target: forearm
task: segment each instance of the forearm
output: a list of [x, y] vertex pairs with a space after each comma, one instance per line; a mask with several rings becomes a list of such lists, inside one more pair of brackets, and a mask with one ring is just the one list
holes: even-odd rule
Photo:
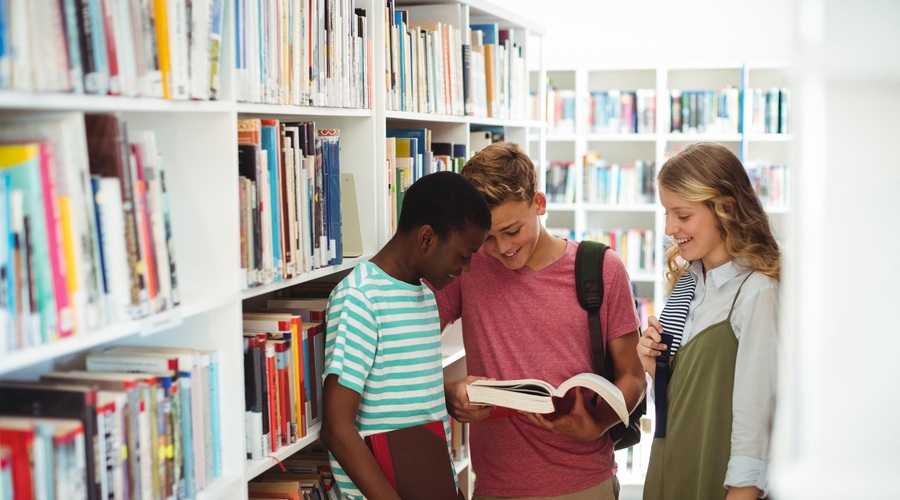
[[743, 487], [730, 487], [726, 496], [726, 500], [754, 500], [758, 498], [761, 490], [753, 486], [747, 486]]

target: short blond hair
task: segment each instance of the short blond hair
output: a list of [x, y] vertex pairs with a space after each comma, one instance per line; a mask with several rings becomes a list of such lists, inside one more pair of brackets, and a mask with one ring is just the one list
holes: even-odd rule
[[461, 174], [473, 183], [486, 200], [491, 209], [507, 201], [523, 201], [531, 203], [537, 190], [537, 176], [536, 169], [531, 159], [518, 144], [511, 142], [495, 142], [486, 147], [473, 156], [463, 167]]

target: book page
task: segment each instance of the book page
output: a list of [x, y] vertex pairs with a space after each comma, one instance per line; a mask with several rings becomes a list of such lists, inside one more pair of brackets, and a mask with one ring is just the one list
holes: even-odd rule
[[554, 396], [563, 397], [571, 388], [578, 387], [585, 387], [595, 392], [609, 404], [625, 424], [628, 424], [629, 416], [623, 394], [620, 389], [607, 379], [595, 373], [581, 373], [570, 378], [559, 386], [554, 392]]

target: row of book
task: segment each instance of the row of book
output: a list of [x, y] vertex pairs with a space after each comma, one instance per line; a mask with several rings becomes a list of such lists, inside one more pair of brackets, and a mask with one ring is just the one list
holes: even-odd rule
[[768, 89], [747, 89], [744, 94], [745, 104], [745, 112], [747, 116], [745, 133], [772, 134], [785, 134], [790, 132], [790, 91], [786, 88], [772, 88]]
[[0, 481], [0, 497], [14, 499], [48, 498], [129, 499], [190, 499], [222, 474], [221, 428], [219, 422], [219, 366], [217, 352], [172, 348], [137, 346], [118, 346], [102, 352], [90, 353], [85, 357], [85, 370], [44, 373], [36, 382], [0, 382], [0, 454], [3, 458], [0, 477], [6, 474], [12, 480]]
[[307, 435], [311, 427], [321, 422], [323, 410], [322, 401], [322, 375], [324, 371], [325, 347], [325, 326], [327, 299], [307, 299], [277, 298], [265, 299], [265, 303], [246, 303], [242, 318], [244, 355], [246, 455], [248, 459], [261, 459], [282, 447], [290, 445]]
[[517, 40], [514, 30], [500, 29], [497, 23], [460, 25], [460, 19], [468, 18], [466, 5], [451, 4], [396, 7], [394, 0], [387, 0], [385, 26], [386, 81], [387, 85], [386, 102], [389, 110], [516, 119], [524, 119], [527, 101], [527, 76], [523, 40]]
[[544, 120], [547, 125], [547, 131], [548, 135], [559, 135], [574, 134], [576, 130], [577, 117], [576, 110], [578, 104], [578, 100], [575, 91], [570, 89], [560, 89], [548, 88], [546, 92], [546, 107]]
[[69, 92], [108, 95], [139, 96], [178, 99], [216, 99], [221, 88], [222, 34], [224, 29], [225, 0], [162, 0], [150, 2], [99, 0], [71, 0], [49, 1], [11, 0], [0, 4], [0, 74], [0, 88], [27, 91]]
[[318, 129], [314, 122], [283, 122], [278, 120], [248, 118], [238, 120], [241, 257], [241, 266], [244, 286], [256, 286], [279, 281], [326, 266], [340, 264], [343, 260], [340, 155], [340, 129]]
[[117, 114], [68, 113], [43, 117], [4, 118], [0, 129], [0, 217], [0, 355], [169, 309], [180, 302], [163, 160], [151, 130], [127, 130], [123, 118]]
[[789, 207], [790, 179], [788, 165], [778, 165], [766, 160], [750, 160], [745, 162], [745, 166], [752, 185], [764, 206], [771, 207]]
[[440, 142], [432, 141], [432, 130], [427, 128], [387, 128], [386, 133], [386, 164], [388, 184], [388, 191], [386, 213], [390, 214], [389, 221], [389, 235], [395, 231], [405, 191], [417, 180], [423, 176], [434, 172], [447, 171], [459, 172], [467, 159], [467, 145], [462, 143]]
[[677, 133], [735, 134], [741, 132], [741, 98], [739, 89], [732, 86], [727, 86], [721, 90], [682, 90], [674, 89], [670, 90], [670, 132]]
[[583, 239], [604, 242], [621, 257], [629, 274], [644, 273], [653, 273], [655, 268], [655, 232], [651, 229], [606, 229], [602, 230], [587, 230]]
[[239, 0], [233, 3], [235, 7], [235, 38], [236, 100], [242, 102], [361, 108], [370, 108], [372, 104], [372, 41], [368, 32], [367, 11], [363, 8], [354, 8], [352, 0], [301, 0], [286, 2], [279, 0]]
[[565, 204], [574, 203], [576, 199], [576, 183], [577, 176], [573, 173], [575, 166], [574, 162], [569, 160], [554, 160], [549, 162], [545, 174], [545, 188], [544, 192], [548, 202]]
[[322, 446], [321, 442], [317, 440], [302, 451], [297, 453], [286, 459], [281, 461], [280, 467], [274, 467], [258, 476], [248, 483], [248, 499], [319, 500], [336, 500], [343, 498], [330, 467], [327, 450]]
[[593, 91], [589, 94], [587, 110], [587, 128], [590, 133], [603, 134], [617, 134], [654, 133], [656, 129], [656, 93], [654, 89], [638, 89], [633, 91], [621, 90]]
[[651, 160], [636, 159], [633, 163], [610, 162], [596, 152], [588, 152], [584, 158], [584, 188], [583, 198], [585, 202], [615, 205], [649, 204], [655, 202], [655, 193], [654, 184], [656, 173], [655, 162]]

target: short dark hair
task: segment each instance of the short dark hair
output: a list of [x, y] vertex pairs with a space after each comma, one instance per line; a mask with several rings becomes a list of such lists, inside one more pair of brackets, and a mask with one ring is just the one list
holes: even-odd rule
[[487, 231], [491, 226], [491, 213], [484, 198], [470, 181], [458, 174], [448, 171], [425, 175], [412, 184], [404, 194], [397, 229], [401, 233], [405, 233], [427, 224], [431, 227], [437, 236], [442, 239], [448, 236], [451, 232], [463, 230], [473, 224]]

